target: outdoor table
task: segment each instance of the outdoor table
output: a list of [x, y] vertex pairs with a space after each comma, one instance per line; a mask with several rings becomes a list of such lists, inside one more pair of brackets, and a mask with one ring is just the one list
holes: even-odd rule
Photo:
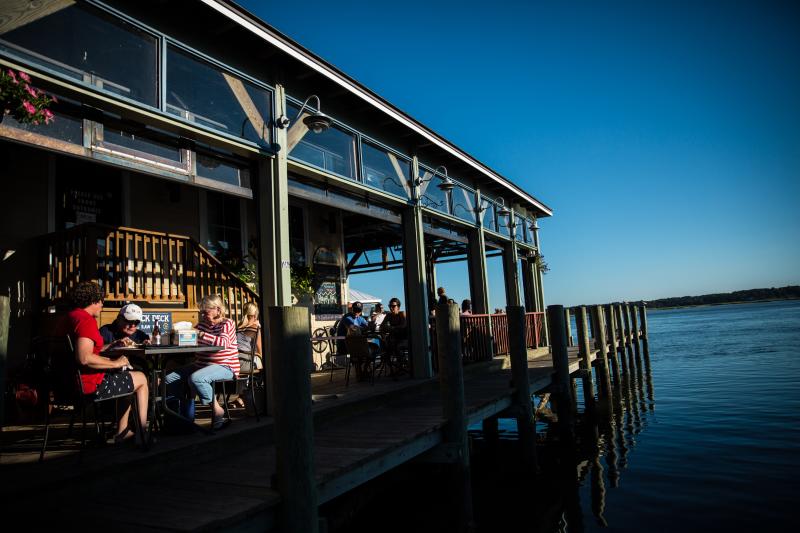
[[[148, 433], [148, 441], [152, 443], [153, 430], [156, 423], [162, 424], [158, 419], [157, 406], [165, 413], [178, 417], [193, 424], [196, 428], [205, 433], [212, 433], [208, 430], [169, 408], [167, 400], [165, 376], [161, 376], [160, 383], [158, 378], [163, 371], [165, 357], [171, 355], [184, 355], [200, 353], [211, 353], [220, 351], [224, 347], [206, 345], [186, 346], [168, 345], [146, 345], [139, 347], [128, 347], [115, 349], [114, 353], [142, 355], [151, 361], [150, 370], [149, 398], [152, 409], [150, 419], [150, 429]], [[160, 395], [155, 395], [158, 387]]]

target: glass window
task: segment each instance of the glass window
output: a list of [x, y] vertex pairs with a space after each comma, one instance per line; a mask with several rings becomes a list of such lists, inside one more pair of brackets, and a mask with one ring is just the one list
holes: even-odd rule
[[265, 146], [269, 143], [269, 125], [272, 119], [271, 112], [272, 107], [271, 92], [240, 79], [173, 46], [169, 46], [167, 57], [167, 111], [191, 121]]
[[515, 237], [516, 241], [521, 242], [526, 242], [526, 229], [525, 221], [522, 217], [515, 215], [515, 221], [516, 219], [515, 228], [515, 233], [516, 233]]
[[474, 223], [476, 221], [474, 209], [475, 196], [473, 192], [460, 186], [456, 186], [452, 191], [452, 201], [453, 207], [452, 214], [457, 217], [463, 220]]
[[[506, 216], [501, 216], [498, 212], [497, 219], [497, 233], [510, 238], [510, 217]], [[497, 209], [499, 212], [500, 207], [498, 205]]]
[[240, 200], [233, 196], [212, 192], [207, 192], [207, 201], [208, 238], [207, 247], [210, 252], [222, 262], [233, 261], [242, 257], [242, 240], [240, 210]]
[[45, 2], [30, 3], [24, 17], [15, 12], [17, 3], [4, 2], [0, 8], [0, 15], [5, 31], [0, 38], [0, 48], [56, 71], [66, 76], [92, 84], [102, 89], [155, 107], [159, 106], [158, 89], [158, 50], [156, 38], [133, 26], [89, 5]]
[[495, 216], [495, 204], [487, 199], [481, 199], [482, 206], [480, 207], [485, 210], [483, 210], [483, 227], [488, 230], [493, 231], [497, 231], [497, 226]]
[[136, 131], [124, 129], [114, 124], [96, 124], [96, 140], [93, 148], [129, 156], [147, 162], [181, 168], [188, 171], [188, 164], [185, 156], [186, 151], [173, 144], [155, 139], [156, 134], [141, 128], [145, 131]]
[[[307, 132], [290, 151], [289, 155], [291, 159], [303, 162], [328, 172], [352, 179], [356, 179], [355, 166], [355, 139], [353, 135], [334, 126], [318, 134]], [[299, 110], [299, 106], [288, 104], [287, 108], [289, 117], [293, 122]], [[290, 138], [294, 123], [289, 128]]]
[[295, 206], [289, 206], [289, 226], [290, 248], [290, 262], [292, 266], [306, 266], [306, 247], [303, 208]]
[[422, 206], [437, 210], [444, 213], [450, 213], [450, 192], [440, 190], [438, 186], [442, 181], [438, 174], [434, 176], [432, 171], [426, 168], [420, 166], [419, 171], [419, 178], [423, 181], [420, 187], [420, 203]]
[[405, 198], [410, 198], [410, 189], [408, 184], [411, 174], [411, 167], [410, 162], [392, 153], [366, 142], [362, 142], [362, 151], [365, 184]]
[[249, 187], [249, 173], [246, 168], [209, 155], [201, 153], [197, 153], [197, 176], [240, 187]]
[[83, 121], [81, 119], [54, 111], [54, 120], [49, 124], [42, 123], [38, 125], [18, 123], [11, 115], [6, 115], [1, 123], [5, 126], [10, 126], [22, 130], [79, 145], [83, 145]]

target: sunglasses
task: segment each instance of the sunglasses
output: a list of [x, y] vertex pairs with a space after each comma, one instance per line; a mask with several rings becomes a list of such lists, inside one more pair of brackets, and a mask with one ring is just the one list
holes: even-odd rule
[[401, 306], [394, 304], [389, 306], [391, 308], [398, 308]]
[[124, 323], [129, 326], [139, 326], [141, 322], [138, 320], [125, 320]]

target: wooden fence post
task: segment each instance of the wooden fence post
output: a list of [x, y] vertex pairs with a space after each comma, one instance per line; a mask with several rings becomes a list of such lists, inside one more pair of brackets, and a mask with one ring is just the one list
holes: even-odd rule
[[436, 314], [437, 351], [439, 367], [440, 391], [444, 417], [447, 422], [443, 430], [445, 447], [452, 451], [453, 461], [444, 467], [449, 469], [451, 485], [449, 493], [452, 498], [453, 510], [455, 514], [454, 531], [465, 531], [472, 520], [472, 501], [466, 407], [465, 403], [462, 358], [462, 345], [459, 307], [455, 304], [441, 304], [436, 306]]
[[311, 357], [311, 346], [309, 341], [310, 319], [307, 307], [269, 307], [269, 346], [270, 386], [274, 391], [274, 437], [276, 452], [275, 485], [282, 498], [281, 513], [281, 530], [289, 532], [309, 532], [314, 533], [318, 531], [318, 496], [314, 470], [313, 421], [311, 410], [311, 382], [308, 363]]
[[526, 335], [526, 318], [524, 306], [507, 306], [511, 366], [518, 431], [522, 452], [523, 469], [528, 472], [536, 472], [536, 435], [529, 380]]
[[581, 359], [581, 368], [583, 371], [583, 392], [585, 409], [588, 410], [595, 408], [595, 394], [592, 373], [592, 367], [590, 349], [589, 335], [587, 323], [587, 315], [585, 306], [580, 306], [577, 310], [576, 319], [576, 323], [578, 331], [580, 359]]
[[560, 431], [563, 437], [571, 438], [574, 433], [573, 418], [573, 404], [570, 390], [571, 386], [570, 381], [566, 331], [564, 322], [566, 315], [563, 305], [551, 305], [547, 307], [548, 327], [554, 371], [554, 392], [557, 398], [557, 413]]

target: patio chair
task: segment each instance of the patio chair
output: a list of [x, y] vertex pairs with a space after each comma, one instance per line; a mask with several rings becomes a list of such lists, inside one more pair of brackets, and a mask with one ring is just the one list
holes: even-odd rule
[[216, 394], [222, 395], [223, 399], [222, 405], [225, 413], [224, 417], [226, 424], [232, 421], [228, 404], [231, 394], [241, 394], [245, 392], [249, 392], [250, 398], [255, 414], [257, 421], [260, 421], [259, 410], [255, 398], [255, 380], [257, 375], [263, 379], [263, 371], [256, 368], [255, 360], [256, 354], [257, 340], [260, 335], [260, 327], [247, 333], [251, 338], [250, 350], [238, 353], [241, 367], [239, 377], [226, 380], [218, 380], [214, 382], [214, 389]]
[[48, 337], [40, 340], [47, 350], [45, 372], [45, 395], [46, 399], [44, 436], [39, 461], [43, 461], [49, 437], [51, 407], [55, 405], [72, 405], [73, 409], [68, 431], [71, 434], [76, 414], [80, 414], [82, 426], [81, 435], [80, 458], [82, 459], [86, 441], [86, 406], [92, 404], [94, 412], [95, 437], [105, 438], [105, 424], [100, 412], [100, 403], [131, 397], [131, 414], [135, 430], [145, 448], [144, 429], [139, 424], [138, 405], [135, 392], [124, 393], [101, 399], [96, 397], [94, 392], [88, 393], [84, 392], [81, 376], [81, 371], [75, 360], [74, 350], [71, 338], [67, 335], [62, 337]]
[[349, 386], [350, 368], [355, 365], [359, 368], [363, 367], [369, 373], [370, 383], [374, 385], [374, 381], [376, 362], [381, 355], [379, 352], [370, 350], [370, 343], [367, 337], [360, 334], [348, 334], [345, 341], [349, 355], [349, 361], [346, 367], [346, 386]]

